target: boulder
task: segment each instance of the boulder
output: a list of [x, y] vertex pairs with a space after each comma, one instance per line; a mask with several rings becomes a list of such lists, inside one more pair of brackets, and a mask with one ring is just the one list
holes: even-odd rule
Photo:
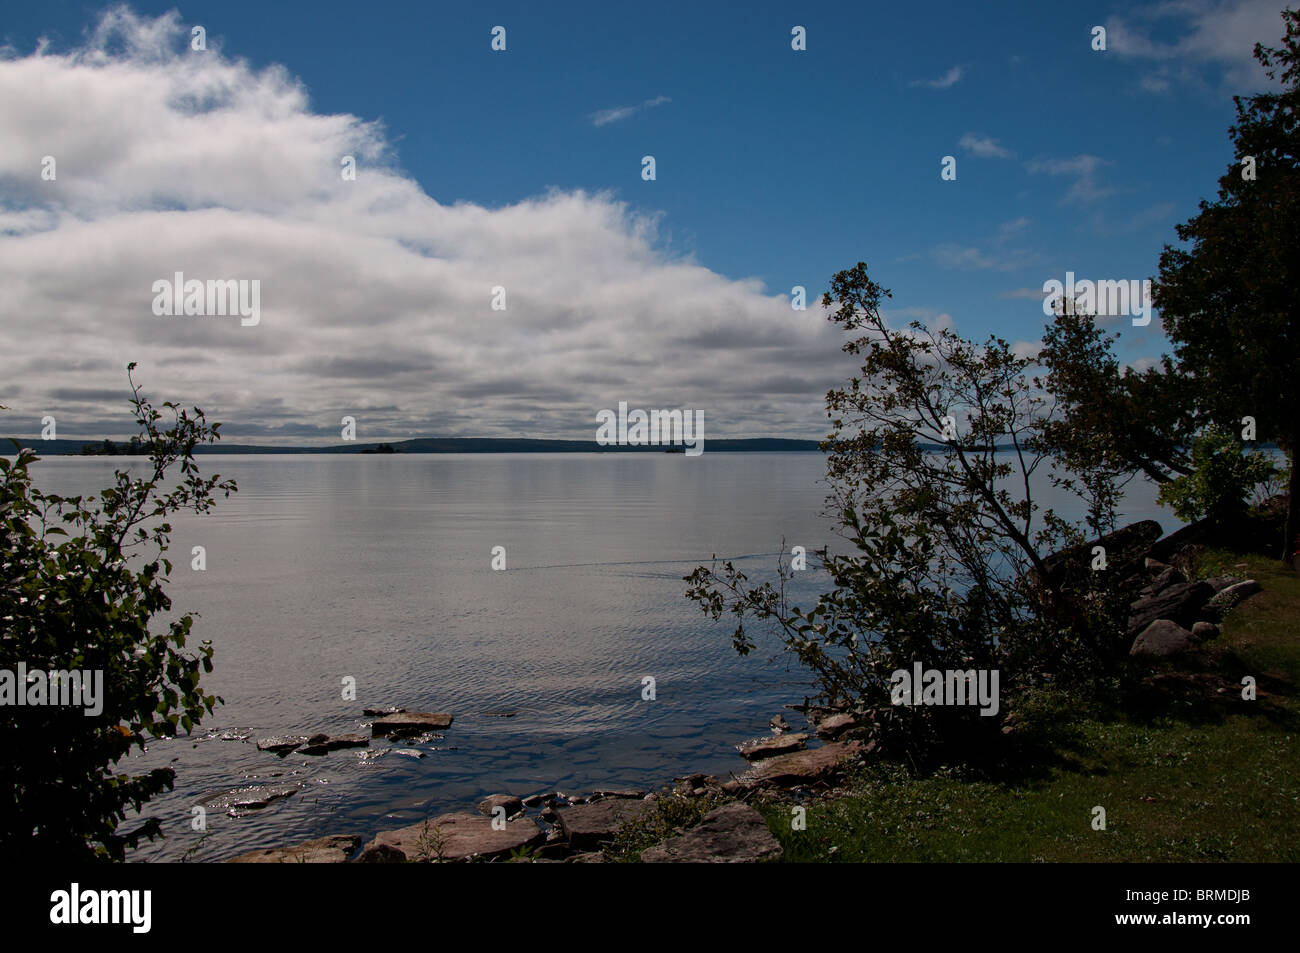
[[1048, 574], [1055, 579], [1061, 578], [1062, 574], [1078, 576], [1090, 571], [1094, 547], [1101, 546], [1105, 548], [1108, 570], [1123, 575], [1136, 570], [1142, 565], [1143, 558], [1161, 536], [1163, 531], [1159, 524], [1152, 520], [1144, 520], [1125, 526], [1098, 538], [1060, 551], [1046, 557], [1043, 562]]
[[287, 754], [309, 741], [306, 736], [275, 736], [257, 740], [258, 750], [274, 752], [278, 754]]
[[815, 748], [777, 756], [760, 761], [735, 780], [746, 790], [765, 785], [789, 787], [829, 781], [840, 772], [846, 763], [864, 749], [856, 742], [832, 742]]
[[503, 808], [505, 814], [508, 818], [524, 810], [523, 800], [515, 796], [503, 794], [489, 796], [479, 803], [477, 809], [480, 814], [492, 816], [498, 807]]
[[623, 825], [640, 817], [655, 807], [652, 802], [623, 799], [609, 799], [590, 804], [571, 807], [559, 813], [558, 824], [572, 849], [583, 851], [594, 850], [611, 840]]
[[1173, 585], [1188, 582], [1187, 578], [1182, 571], [1174, 567], [1167, 567], [1156, 576], [1142, 591], [1143, 595], [1147, 596], [1159, 593]]
[[1207, 578], [1204, 582], [1212, 586], [1216, 593], [1242, 582], [1242, 578], [1230, 575], [1222, 575]]
[[781, 856], [782, 848], [770, 831], [762, 815], [752, 807], [739, 802], [732, 802], [707, 813], [698, 824], [683, 833], [641, 853], [641, 860], [646, 863], [741, 863], [774, 860]]
[[453, 715], [445, 713], [413, 712], [398, 712], [376, 719], [372, 724], [372, 734], [377, 735], [400, 735], [430, 731], [439, 731], [447, 729], [452, 724]]
[[851, 728], [855, 727], [856, 721], [850, 714], [841, 713], [832, 715], [821, 720], [817, 725], [816, 732], [819, 738], [826, 740], [834, 740]]
[[1219, 631], [1218, 626], [1213, 623], [1205, 621], [1198, 621], [1193, 627], [1191, 631], [1194, 638], [1201, 642], [1209, 641], [1218, 637]]
[[1202, 617], [1202, 609], [1214, 594], [1213, 588], [1205, 582], [1189, 582], [1170, 585], [1161, 592], [1138, 600], [1131, 605], [1128, 626], [1130, 634], [1140, 633], [1156, 620], [1169, 620], [1183, 627], [1189, 627]]
[[541, 806], [549, 801], [553, 801], [555, 797], [555, 792], [549, 792], [531, 795], [522, 799], [522, 803], [527, 807], [537, 807]]
[[782, 714], [778, 714], [769, 719], [769, 727], [773, 733], [780, 734], [789, 731], [791, 727]]
[[1208, 602], [1205, 607], [1207, 617], [1215, 621], [1221, 621], [1227, 613], [1247, 598], [1263, 589], [1255, 579], [1248, 579], [1226, 587], [1215, 594]]
[[308, 841], [295, 846], [256, 850], [228, 859], [226, 863], [346, 863], [363, 839], [358, 835], [333, 835]]
[[1131, 647], [1130, 655], [1137, 656], [1166, 657], [1195, 648], [1198, 643], [1191, 632], [1171, 620], [1161, 619], [1151, 622], [1138, 636]]
[[809, 735], [805, 733], [785, 734], [746, 743], [738, 746], [738, 750], [741, 756], [747, 760], [753, 761], [771, 757], [803, 749], [806, 745]]
[[506, 823], [504, 830], [495, 830], [491, 819], [477, 814], [453, 813], [397, 830], [382, 832], [366, 846], [358, 860], [364, 862], [401, 859], [408, 862], [447, 861], [460, 861], [476, 856], [487, 858], [503, 857], [521, 848], [539, 846], [546, 837], [534, 820], [524, 818]]

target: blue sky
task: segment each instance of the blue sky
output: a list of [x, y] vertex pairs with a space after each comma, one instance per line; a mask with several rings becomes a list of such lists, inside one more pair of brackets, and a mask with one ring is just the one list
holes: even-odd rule
[[[224, 2], [132, 3], [131, 15], [145, 24], [176, 9], [183, 31], [202, 23], [212, 52], [256, 76], [278, 63], [309, 95], [306, 113], [381, 122], [382, 164], [443, 207], [466, 203], [496, 212], [550, 194], [600, 195], [656, 228], [649, 245], [659, 260], [691, 263], [762, 296], [787, 295], [794, 284], [820, 296], [831, 274], [862, 259], [893, 294], [893, 315], [953, 322], [961, 335], [1034, 343], [1042, 333], [1041, 285], [1071, 269], [1081, 278], [1153, 277], [1160, 251], [1230, 163], [1231, 95], [1262, 88], [1249, 51], [1255, 39], [1274, 45], [1282, 32], [1279, 4], [1184, 2], [1139, 5], [1018, 3], [902, 5], [829, 4], [653, 4], [276, 4]], [[370, 394], [378, 436], [531, 430], [534, 437], [580, 434], [587, 425], [528, 412], [528, 400], [566, 403], [542, 387], [523, 390], [514, 406], [463, 408], [426, 417], [399, 399]], [[94, 3], [7, 4], [0, 28], [11, 61], [29, 57], [43, 36], [54, 54], [83, 47], [105, 7]], [[789, 384], [801, 408], [787, 416], [719, 410], [726, 433], [818, 436], [823, 381], [792, 367]], [[11, 211], [58, 210], [61, 222], [94, 220], [83, 193], [50, 206], [0, 168], [0, 197]], [[63, 410], [88, 430], [105, 422], [93, 409], [117, 378], [88, 367]], [[1125, 360], [1150, 359], [1166, 347], [1156, 322], [1142, 330], [1116, 319]], [[40, 367], [11, 378], [21, 420], [39, 418]], [[322, 434], [313, 406], [277, 409], [281, 436]], [[247, 209], [248, 202], [154, 196], [153, 207]], [[607, 388], [587, 401], [670, 399], [675, 394]], [[499, 23], [507, 30], [507, 52], [490, 51], [490, 29]], [[957, 180], [941, 181], [940, 160], [947, 154], [957, 159]], [[1090, 49], [1094, 25], [1107, 25], [1108, 50]], [[657, 180], [641, 180], [641, 156], [656, 156]], [[807, 51], [791, 50], [791, 27], [806, 27]], [[215, 378], [185, 382], [219, 401]], [[37, 234], [9, 228], [7, 242], [36, 241]], [[257, 416], [232, 398], [226, 417]], [[10, 312], [3, 324], [14, 333], [22, 318]], [[602, 281], [578, 268], [572, 281]], [[140, 202], [124, 198], [119, 210], [138, 210]], [[561, 251], [551, 271], [571, 263]], [[786, 322], [814, 321], [787, 311]], [[45, 404], [60, 405], [46, 386]]]

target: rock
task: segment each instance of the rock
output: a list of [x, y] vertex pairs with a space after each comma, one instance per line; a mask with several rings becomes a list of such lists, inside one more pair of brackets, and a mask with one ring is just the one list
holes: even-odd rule
[[[308, 744], [298, 750], [298, 754], [321, 755], [334, 750], [352, 747], [365, 747], [369, 745], [370, 739], [362, 733], [350, 733], [336, 736], [316, 735], [308, 740]], [[317, 738], [324, 739], [316, 742]]]
[[1195, 648], [1197, 642], [1190, 631], [1168, 619], [1161, 619], [1151, 622], [1138, 636], [1131, 647], [1130, 656], [1140, 656], [1165, 657]]
[[1148, 571], [1158, 574], [1172, 567], [1166, 563], [1148, 556], [1144, 559], [1144, 568]]
[[286, 754], [307, 743], [308, 739], [304, 736], [276, 736], [257, 740], [258, 749], [264, 751], [270, 751], [280, 754]]
[[1174, 557], [1189, 545], [1202, 541], [1212, 528], [1210, 519], [1203, 519], [1183, 527], [1171, 534], [1158, 539], [1152, 543], [1145, 554], [1148, 558], [1171, 565], [1179, 561]]
[[633, 789], [625, 789], [611, 790], [601, 789], [593, 792], [593, 797], [631, 799], [641, 799], [645, 797], [645, 792]]
[[623, 824], [636, 819], [654, 807], [651, 802], [620, 799], [610, 799], [591, 804], [572, 807], [559, 813], [558, 824], [573, 849], [582, 851], [593, 850], [611, 840]]
[[1174, 567], [1168, 567], [1157, 575], [1142, 591], [1144, 596], [1150, 596], [1161, 592], [1173, 585], [1188, 582], [1187, 578], [1182, 571]]
[[453, 715], [445, 713], [411, 712], [398, 712], [376, 719], [372, 725], [372, 733], [376, 735], [400, 735], [425, 731], [438, 731], [447, 729], [452, 723]]
[[821, 720], [817, 725], [816, 732], [819, 738], [826, 740], [833, 740], [839, 737], [843, 733], [856, 725], [856, 721], [851, 715], [842, 713], [829, 716]]
[[589, 852], [576, 854], [566, 859], [564, 862], [569, 863], [605, 863], [609, 862], [602, 852]]
[[1221, 575], [1208, 578], [1204, 581], [1213, 587], [1216, 593], [1244, 581], [1239, 577], [1228, 575]]
[[315, 733], [306, 740], [309, 745], [321, 745], [328, 741], [329, 737], [326, 733]]
[[778, 714], [769, 719], [769, 727], [775, 734], [781, 734], [790, 730], [790, 726], [782, 714]]
[[356, 860], [360, 863], [406, 863], [406, 856], [400, 849], [384, 844], [369, 846]]
[[746, 790], [765, 785], [773, 785], [786, 787], [809, 784], [830, 780], [842, 769], [845, 763], [863, 750], [857, 742], [831, 742], [816, 748], [777, 756], [760, 761], [735, 780]]
[[469, 813], [453, 813], [394, 831], [382, 832], [366, 846], [358, 860], [362, 862], [374, 862], [368, 855], [373, 852], [390, 859], [394, 850], [407, 862], [439, 860], [460, 861], [475, 856], [493, 858], [505, 856], [520, 848], [538, 846], [544, 842], [545, 836], [534, 820], [524, 819], [506, 823], [504, 830], [495, 830], [491, 818]]
[[1130, 634], [1143, 632], [1153, 621], [1168, 620], [1184, 627], [1190, 626], [1200, 619], [1202, 609], [1214, 594], [1213, 588], [1204, 582], [1175, 583], [1157, 594], [1140, 599], [1132, 604], [1128, 624]]
[[500, 807], [504, 808], [507, 817], [517, 814], [524, 809], [523, 799], [510, 795], [498, 794], [489, 796], [478, 804], [479, 813], [489, 816], [493, 815], [496, 808]]
[[733, 779], [722, 783], [721, 789], [724, 794], [733, 796], [738, 794], [744, 790], [744, 785]]
[[683, 833], [641, 853], [641, 860], [646, 863], [741, 863], [774, 860], [781, 856], [782, 848], [757, 810], [743, 803], [732, 802], [707, 813], [698, 824]]
[[544, 793], [531, 795], [522, 799], [523, 803], [526, 807], [537, 807], [542, 805], [549, 801], [555, 800], [555, 792]]
[[393, 714], [404, 713], [407, 709], [392, 706], [381, 708], [367, 708], [363, 709], [363, 715], [368, 716], [384, 716]]
[[809, 737], [805, 732], [787, 735], [781, 735], [747, 743], [737, 746], [739, 754], [747, 760], [752, 761], [771, 757], [799, 750], [804, 748]]
[[308, 841], [292, 847], [270, 848], [248, 852], [229, 859], [226, 863], [346, 863], [363, 839], [358, 835], [333, 835]]
[[262, 809], [277, 800], [291, 796], [301, 790], [301, 784], [251, 785], [207, 796], [196, 803], [211, 811], [231, 811], [236, 813]]
[[1163, 531], [1159, 524], [1152, 520], [1144, 520], [1126, 526], [1093, 540], [1071, 547], [1050, 555], [1043, 560], [1044, 567], [1052, 578], [1058, 580], [1064, 576], [1078, 576], [1091, 571], [1094, 546], [1103, 546], [1106, 552], [1108, 569], [1122, 575], [1136, 569], [1142, 563], [1142, 558], [1160, 537]]
[[425, 753], [417, 749], [399, 748], [390, 749], [392, 754], [413, 759], [421, 759], [427, 756]]
[[1201, 642], [1209, 641], [1218, 637], [1219, 631], [1218, 626], [1210, 622], [1204, 621], [1198, 621], [1193, 627], [1191, 631], [1194, 638]]
[[1226, 614], [1247, 598], [1263, 589], [1255, 579], [1248, 579], [1238, 583], [1228, 586], [1215, 594], [1205, 606], [1206, 616], [1215, 621], [1221, 621]]

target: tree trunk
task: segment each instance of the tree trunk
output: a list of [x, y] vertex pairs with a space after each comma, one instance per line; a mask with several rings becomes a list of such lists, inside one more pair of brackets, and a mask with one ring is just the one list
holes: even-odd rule
[[1285, 525], [1282, 561], [1289, 567], [1294, 566], [1294, 560], [1297, 550], [1300, 546], [1300, 458], [1300, 429], [1293, 435], [1290, 448], [1291, 468], [1288, 486], [1289, 495]]

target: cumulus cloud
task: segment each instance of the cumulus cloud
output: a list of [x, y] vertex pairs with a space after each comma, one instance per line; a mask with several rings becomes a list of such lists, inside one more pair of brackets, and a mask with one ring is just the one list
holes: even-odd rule
[[1280, 13], [1285, 4], [1275, 0], [1165, 0], [1125, 11], [1124, 15], [1113, 15], [1105, 21], [1108, 49], [1119, 56], [1150, 63], [1155, 70], [1141, 77], [1140, 86], [1148, 92], [1166, 93], [1173, 82], [1188, 83], [1203, 82], [1207, 65], [1221, 70], [1223, 83], [1232, 89], [1257, 88], [1267, 81], [1252, 54], [1256, 42], [1272, 47], [1278, 46], [1285, 31]]
[[[734, 280], [662, 249], [657, 216], [604, 193], [554, 191], [496, 209], [438, 197], [403, 171], [381, 124], [357, 116], [314, 112], [303, 85], [281, 67], [258, 70], [214, 47], [191, 54], [188, 29], [174, 12], [152, 19], [118, 8], [108, 12], [80, 48], [0, 56], [0, 309], [0, 404], [0, 432], [35, 435], [41, 415], [55, 414], [61, 436], [117, 436], [129, 431], [124, 367], [136, 360], [148, 396], [196, 404], [224, 424], [226, 439], [338, 442], [341, 416], [355, 415], [359, 440], [431, 435], [594, 437], [596, 411], [628, 399], [634, 406], [703, 408], [712, 436], [741, 432], [816, 437], [824, 432], [823, 394], [846, 375], [838, 334], [811, 295], [807, 312], [792, 312], [787, 295], [770, 293], [756, 279]], [[237, 317], [155, 316], [153, 284], [180, 271], [188, 278], [260, 280], [261, 323], [244, 328]], [[505, 288], [506, 311], [490, 308], [495, 287]], [[40, 177], [46, 155], [57, 162], [54, 181]], [[340, 175], [347, 155], [357, 160], [354, 181]]]

